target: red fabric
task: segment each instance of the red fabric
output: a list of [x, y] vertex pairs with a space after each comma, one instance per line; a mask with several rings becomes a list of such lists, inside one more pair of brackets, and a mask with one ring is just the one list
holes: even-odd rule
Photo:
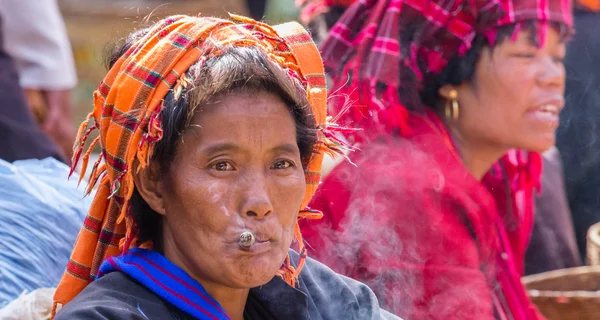
[[482, 182], [494, 197], [502, 220], [506, 230], [511, 248], [518, 262], [517, 270], [522, 277], [524, 273], [524, 264], [519, 262], [524, 261], [527, 248], [529, 244], [534, 221], [534, 204], [536, 191], [540, 191], [540, 181], [542, 166], [541, 154], [531, 153], [526, 151], [513, 149], [491, 168], [487, 175], [483, 178]]
[[[302, 231], [310, 254], [339, 272], [365, 282], [376, 292], [383, 306], [401, 317], [412, 320], [429, 319], [494, 319], [494, 310], [502, 315], [511, 314], [513, 319], [542, 319], [528, 300], [519, 278], [517, 267], [524, 262], [520, 255], [513, 256], [511, 246], [523, 246], [518, 240], [510, 244], [493, 196], [482, 183], [473, 178], [463, 166], [448, 135], [437, 118], [431, 114], [427, 117], [413, 115], [410, 125], [415, 134], [407, 139], [397, 139], [386, 143], [372, 142], [353, 158], [357, 167], [347, 162], [340, 164], [327, 176], [310, 206], [325, 213], [321, 221], [307, 221], [302, 224]], [[501, 300], [507, 300], [509, 310], [503, 310]], [[495, 292], [492, 288], [499, 286], [502, 290]], [[518, 231], [528, 234], [523, 228]]]

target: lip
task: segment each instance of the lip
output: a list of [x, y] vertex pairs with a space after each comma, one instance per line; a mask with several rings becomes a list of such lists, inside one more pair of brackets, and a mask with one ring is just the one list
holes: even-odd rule
[[554, 98], [543, 100], [542, 101], [542, 102], [535, 104], [537, 105], [533, 108], [529, 109], [529, 111], [533, 111], [542, 110], [544, 107], [549, 106], [554, 106], [557, 110], [559, 113], [564, 107], [565, 103], [564, 98], [560, 97], [552, 97]]
[[[234, 245], [241, 251], [246, 253], [255, 254], [260, 254], [268, 251], [272, 249], [273, 245], [277, 240], [275, 236], [272, 236], [274, 229], [270, 227], [264, 226], [258, 226], [255, 228], [250, 227], [234, 231], [235, 236], [232, 237]], [[238, 245], [238, 236], [245, 231], [249, 231], [253, 234], [255, 238], [255, 242], [251, 246], [247, 247], [243, 247]]]
[[527, 110], [526, 114], [534, 120], [552, 128], [558, 127], [559, 121], [559, 115], [561, 111], [564, 107], [564, 99], [561, 97], [557, 97], [555, 98], [546, 100], [536, 105], [536, 107]]
[[270, 235], [270, 234], [251, 228], [244, 228], [246, 229], [241, 229], [234, 232], [234, 236], [232, 236], [232, 241], [230, 242], [234, 242], [237, 243], [240, 235], [244, 232], [247, 231], [251, 232], [254, 236], [255, 238], [255, 242], [263, 242], [272, 241], [276, 240], [275, 237]]
[[270, 240], [266, 240], [268, 241], [257, 241], [254, 243], [249, 247], [244, 247], [238, 246], [239, 250], [245, 253], [248, 253], [254, 255], [262, 254], [267, 252], [271, 250], [273, 246], [273, 242]]

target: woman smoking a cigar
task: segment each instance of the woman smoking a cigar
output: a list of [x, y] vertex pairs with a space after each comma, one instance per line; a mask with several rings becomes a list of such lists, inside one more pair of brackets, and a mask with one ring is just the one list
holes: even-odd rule
[[[234, 17], [235, 21], [189, 16], [173, 16], [160, 21], [151, 27], [132, 34], [111, 59], [111, 68], [95, 95], [95, 109], [81, 129], [82, 142], [75, 151], [74, 167], [89, 131], [98, 128], [102, 154], [103, 164], [94, 164], [91, 186], [100, 179], [99, 188], [55, 297], [56, 319], [365, 319], [396, 318], [381, 310], [372, 292], [364, 285], [336, 274], [322, 264], [307, 258], [297, 222], [299, 218], [317, 218], [319, 214], [305, 208], [319, 181], [323, 152], [335, 151], [335, 145], [327, 137], [324, 78], [320, 57], [307, 32], [296, 23], [272, 27], [241, 17]], [[297, 240], [298, 254], [289, 248]]]

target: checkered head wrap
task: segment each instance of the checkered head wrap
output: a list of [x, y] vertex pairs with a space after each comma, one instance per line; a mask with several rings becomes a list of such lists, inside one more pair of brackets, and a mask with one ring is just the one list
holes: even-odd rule
[[[293, 22], [272, 27], [247, 18], [232, 15], [233, 21], [220, 19], [179, 15], [169, 17], [157, 23], [114, 64], [94, 94], [94, 110], [81, 125], [74, 150], [73, 169], [77, 166], [88, 137], [96, 129], [100, 135], [91, 143], [83, 157], [82, 173], [86, 171], [87, 163], [93, 147], [99, 143], [101, 147], [101, 156], [93, 166], [88, 191], [98, 185], [92, 206], [81, 230], [65, 272], [55, 294], [55, 309], [67, 303], [94, 280], [103, 261], [107, 258], [125, 252], [135, 241], [136, 230], [129, 212], [134, 185], [132, 173], [133, 164], [137, 161], [142, 168], [148, 165], [156, 143], [163, 135], [161, 113], [167, 93], [173, 91], [175, 96], [189, 82], [184, 75], [191, 65], [204, 62], [220, 54], [232, 46], [256, 47], [263, 52], [305, 90], [316, 124], [318, 139], [305, 172], [307, 188], [298, 219], [320, 219], [321, 214], [306, 207], [319, 183], [324, 152], [337, 152], [340, 142], [329, 132], [336, 129], [329, 126], [326, 117], [326, 91], [324, 69], [318, 50], [307, 31], [300, 24]], [[294, 234], [299, 247], [299, 260], [293, 266], [288, 255], [278, 274], [293, 287], [303, 265], [306, 254], [298, 224], [296, 224]]]
[[333, 80], [332, 93], [349, 98], [354, 104], [345, 111], [345, 103], [334, 103], [330, 105], [334, 114], [341, 113], [341, 124], [357, 126], [365, 130], [349, 134], [358, 141], [363, 134], [378, 135], [382, 133], [399, 132], [405, 135], [410, 133], [407, 123], [408, 111], [399, 98], [398, 91], [420, 89], [426, 76], [439, 73], [456, 54], [463, 55], [469, 50], [476, 35], [484, 35], [493, 44], [499, 27], [515, 24], [515, 34], [522, 24], [534, 21], [537, 25], [537, 39], [543, 44], [549, 23], [557, 23], [566, 34], [573, 26], [570, 0], [359, 0], [350, 6], [330, 32], [328, 37], [320, 47], [326, 70]]

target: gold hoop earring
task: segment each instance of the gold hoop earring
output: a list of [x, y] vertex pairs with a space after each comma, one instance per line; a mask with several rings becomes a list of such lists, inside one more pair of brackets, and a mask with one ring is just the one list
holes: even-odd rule
[[445, 108], [445, 115], [447, 120], [450, 120], [455, 121], [458, 119], [460, 110], [459, 105], [457, 98], [458, 94], [456, 90], [452, 89], [449, 93], [449, 100], [446, 105]]

